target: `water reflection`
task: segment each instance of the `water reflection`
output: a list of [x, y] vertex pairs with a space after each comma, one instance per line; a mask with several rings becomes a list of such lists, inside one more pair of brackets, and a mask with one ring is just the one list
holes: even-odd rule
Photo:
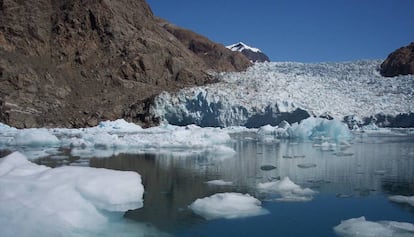
[[[136, 171], [142, 175], [145, 188], [144, 207], [140, 209], [126, 213], [126, 217], [143, 222], [149, 222], [161, 229], [169, 231], [202, 221], [186, 208], [195, 200], [219, 192], [235, 191], [244, 193], [248, 192], [260, 197], [255, 186], [260, 182], [266, 182], [288, 176], [291, 180], [303, 187], [309, 187], [323, 194], [333, 194], [341, 198], [385, 193], [389, 194], [414, 195], [414, 139], [410, 137], [376, 138], [359, 135], [352, 144], [324, 146], [320, 143], [288, 141], [260, 142], [252, 134], [240, 134], [235, 137], [234, 148], [237, 152], [235, 156], [230, 158], [214, 157], [204, 154], [182, 157], [163, 154], [159, 155], [121, 155], [106, 159], [95, 158], [90, 160], [90, 166], [115, 169]], [[217, 179], [234, 182], [232, 186], [211, 186], [204, 182]], [[277, 167], [268, 170], [262, 167]]]

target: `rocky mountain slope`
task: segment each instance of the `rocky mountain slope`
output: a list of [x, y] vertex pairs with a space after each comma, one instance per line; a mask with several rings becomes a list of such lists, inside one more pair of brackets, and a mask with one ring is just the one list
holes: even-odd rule
[[389, 55], [385, 61], [381, 65], [381, 69], [380, 71], [383, 76], [390, 77], [402, 75], [414, 74], [414, 42], [413, 42], [407, 46], [398, 49]]
[[246, 56], [250, 61], [255, 62], [270, 62], [270, 60], [267, 55], [264, 54], [260, 49], [252, 47], [247, 45], [242, 42], [240, 42], [235, 44], [227, 46], [225, 47], [231, 50], [236, 52], [240, 52]]
[[[172, 91], [188, 86], [210, 83], [216, 79], [208, 73], [212, 70], [229, 71], [245, 70], [250, 64], [249, 60], [239, 53], [235, 53], [192, 32], [181, 38], [169, 31], [166, 23], [161, 24], [144, 0], [120, 0], [116, 1], [102, 0], [78, 0], [28, 1], [8, 0], [0, 2], [0, 121], [16, 127], [29, 127], [52, 126], [75, 127], [92, 126], [103, 120], [121, 118], [147, 125], [155, 122], [148, 114], [149, 105], [154, 96], [165, 90]], [[204, 45], [210, 45], [208, 52], [215, 57], [200, 57], [200, 53], [205, 56]]]

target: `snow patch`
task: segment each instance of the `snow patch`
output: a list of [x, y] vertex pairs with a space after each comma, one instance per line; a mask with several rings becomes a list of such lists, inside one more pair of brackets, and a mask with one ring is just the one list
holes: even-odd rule
[[234, 193], [219, 193], [211, 196], [200, 199], [198, 199], [192, 203], [189, 207], [195, 213], [203, 217], [208, 220], [223, 218], [228, 219], [241, 218], [261, 215], [268, 214], [268, 211], [261, 207], [261, 202], [257, 199], [253, 197], [248, 194]]
[[240, 43], [233, 44], [225, 47], [233, 51], [243, 52], [241, 51], [245, 50], [250, 50], [254, 52], [263, 52], [260, 49], [252, 47], [247, 45], [242, 42], [238, 42]]

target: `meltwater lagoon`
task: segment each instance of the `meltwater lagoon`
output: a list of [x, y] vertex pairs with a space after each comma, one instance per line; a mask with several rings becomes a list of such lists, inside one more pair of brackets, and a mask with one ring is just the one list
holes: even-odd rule
[[3, 236], [414, 236], [414, 208], [411, 201], [414, 194], [414, 132], [409, 129], [380, 129], [373, 127], [357, 131], [348, 131], [346, 126], [334, 120], [309, 118], [298, 124], [275, 126], [265, 126], [258, 129], [248, 129], [240, 127], [222, 128], [202, 128], [192, 125], [183, 127], [168, 125], [147, 129], [123, 121], [105, 122], [94, 128], [84, 129], [61, 129], [19, 130], [2, 125], [1, 147], [3, 156], [10, 154], [7, 158], [0, 158], [0, 224]]

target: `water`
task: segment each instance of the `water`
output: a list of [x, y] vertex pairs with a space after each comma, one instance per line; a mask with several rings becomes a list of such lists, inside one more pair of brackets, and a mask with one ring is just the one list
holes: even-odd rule
[[[364, 134], [358, 134], [349, 146], [325, 147], [315, 146], [315, 142], [288, 141], [284, 140], [273, 142], [260, 142], [250, 133], [235, 135], [234, 149], [238, 152], [235, 157], [229, 158], [212, 157], [203, 154], [194, 156], [178, 157], [171, 155], [121, 155], [109, 158], [95, 158], [88, 160], [82, 160], [72, 156], [70, 160], [49, 159], [41, 159], [36, 162], [55, 166], [68, 163], [120, 170], [132, 170], [141, 174], [145, 188], [144, 207], [125, 213], [125, 217], [138, 223], [146, 223], [175, 236], [335, 236], [333, 228], [343, 220], [364, 216], [371, 221], [387, 220], [414, 223], [414, 207], [393, 203], [388, 200], [389, 195], [414, 195], [414, 136], [368, 136]], [[228, 220], [222, 219], [207, 221], [191, 212], [187, 207], [198, 198], [209, 196], [219, 192], [234, 192], [249, 193], [262, 201], [262, 205], [271, 214], [255, 217]], [[275, 201], [275, 195], [260, 193], [256, 188], [257, 183], [280, 179], [287, 176], [294, 182], [302, 187], [308, 187], [318, 192], [309, 202], [283, 202]], [[234, 182], [228, 186], [212, 186], [204, 182], [217, 179]], [[263, 169], [271, 166], [276, 169]]]

